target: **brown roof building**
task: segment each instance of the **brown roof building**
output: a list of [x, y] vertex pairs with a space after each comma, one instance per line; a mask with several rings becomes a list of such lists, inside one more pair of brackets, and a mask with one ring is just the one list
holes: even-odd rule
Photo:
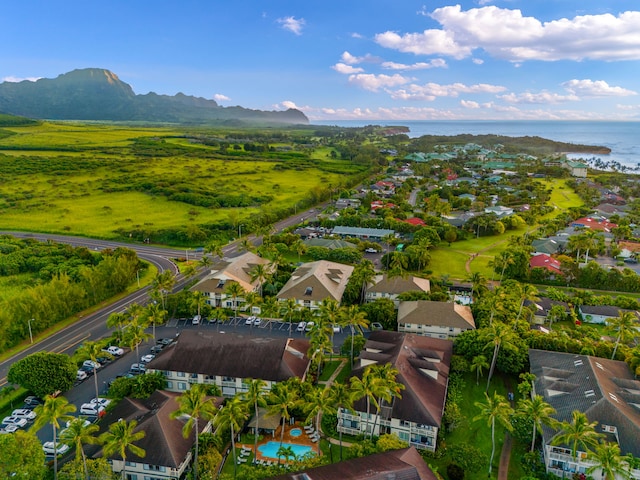
[[355, 435], [373, 430], [374, 435], [393, 433], [417, 448], [435, 451], [438, 430], [441, 426], [449, 375], [449, 368], [453, 345], [451, 341], [389, 331], [372, 331], [360, 354], [358, 364], [353, 371], [353, 375], [361, 378], [367, 366], [375, 364], [390, 364], [398, 370], [397, 381], [406, 387], [401, 394], [403, 398], [394, 398], [390, 405], [383, 401], [379, 416], [372, 410], [372, 419], [366, 420], [366, 401], [363, 399], [355, 403], [353, 410], [341, 409], [338, 414], [338, 431]]
[[318, 467], [296, 473], [289, 473], [272, 478], [274, 480], [387, 480], [391, 479], [414, 480], [437, 480], [436, 476], [426, 464], [417, 450], [412, 447], [380, 453], [364, 457], [355, 458], [332, 464]]
[[412, 291], [430, 292], [430, 280], [413, 276], [403, 277], [394, 277], [390, 278], [385, 274], [375, 276], [373, 285], [367, 288], [366, 297], [366, 302], [371, 302], [383, 298], [388, 298], [394, 301], [397, 309], [400, 303], [397, 299], [398, 295], [405, 292]]
[[[191, 451], [195, 442], [195, 427], [186, 439], [183, 435], [183, 429], [186, 419], [171, 419], [170, 414], [179, 408], [177, 401], [178, 393], [163, 391], [156, 391], [148, 399], [136, 399], [126, 397], [107, 413], [100, 423], [102, 433], [108, 430], [109, 425], [121, 420], [127, 421], [136, 420], [138, 424], [135, 431], [143, 431], [145, 436], [134, 444], [146, 451], [145, 457], [139, 457], [130, 451], [127, 455], [127, 474], [136, 475], [141, 478], [153, 471], [153, 478], [162, 479], [171, 479], [182, 478], [192, 459]], [[122, 472], [123, 462], [117, 454], [111, 457], [113, 472]], [[87, 446], [88, 455], [95, 458], [103, 455], [102, 447], [96, 446]], [[210, 422], [201, 419], [198, 424], [199, 433], [212, 430]], [[218, 408], [224, 400], [220, 397], [212, 397], [213, 402]]]
[[398, 315], [398, 332], [413, 333], [434, 338], [451, 339], [465, 331], [475, 329], [475, 321], [470, 307], [451, 302], [419, 301], [404, 301], [399, 304]]
[[310, 347], [309, 341], [304, 339], [251, 337], [232, 333], [219, 333], [210, 331], [183, 330], [176, 342], [167, 347], [147, 365], [147, 372], [160, 371], [166, 376], [168, 384], [167, 389], [173, 391], [183, 391], [188, 389], [190, 383], [211, 384], [219, 385], [224, 396], [232, 396], [247, 389], [243, 378], [264, 379], [269, 390], [272, 384], [296, 376], [304, 380], [310, 363], [307, 353]]
[[289, 299], [294, 299], [302, 306], [313, 309], [319, 308], [320, 303], [326, 298], [330, 298], [340, 302], [350, 276], [354, 270], [353, 266], [323, 260], [304, 264], [296, 269], [289, 280], [280, 291], [277, 296], [278, 300], [285, 301]]

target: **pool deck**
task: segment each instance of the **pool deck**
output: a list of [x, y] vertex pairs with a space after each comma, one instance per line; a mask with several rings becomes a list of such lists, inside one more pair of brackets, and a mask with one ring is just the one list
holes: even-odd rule
[[[286, 425], [283, 439], [283, 443], [289, 443], [307, 446], [311, 447], [312, 451], [317, 455], [318, 446], [318, 442], [313, 442], [309, 436], [305, 431], [302, 424], [297, 423], [293, 425]], [[282, 427], [280, 426], [275, 432], [273, 436], [263, 435], [264, 439], [258, 442], [258, 447], [272, 441], [280, 442], [280, 436]], [[256, 457], [257, 461], [271, 462], [275, 464], [278, 464], [278, 459], [261, 455], [258, 450]], [[254, 454], [253, 449], [255, 444], [240, 443], [235, 446], [239, 449], [251, 450], [251, 453]], [[298, 436], [291, 436], [290, 430], [301, 429], [302, 434]], [[284, 457], [281, 457], [280, 462], [285, 463]], [[253, 455], [249, 455], [249, 459], [251, 459]]]

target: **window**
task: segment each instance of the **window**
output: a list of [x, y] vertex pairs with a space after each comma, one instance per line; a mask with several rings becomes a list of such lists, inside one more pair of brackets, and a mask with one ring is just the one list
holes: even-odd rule
[[400, 420], [399, 425], [402, 427], [410, 427], [410, 422], [402, 420]]
[[167, 389], [169, 390], [173, 389], [173, 382], [171, 381], [167, 381]]
[[[165, 466], [151, 465], [145, 464], [144, 466], [144, 470], [151, 471], [162, 472], [166, 472], [166, 468]], [[152, 478], [150, 477], [144, 477], [147, 478]]]
[[313, 294], [313, 287], [306, 287], [304, 295], [308, 296]]
[[136, 467], [136, 463], [134, 462], [126, 461], [125, 463], [127, 467]]
[[187, 388], [187, 383], [183, 382], [177, 382], [178, 390], [186, 390]]
[[186, 375], [186, 373], [184, 372], [177, 372], [177, 377], [185, 377]]

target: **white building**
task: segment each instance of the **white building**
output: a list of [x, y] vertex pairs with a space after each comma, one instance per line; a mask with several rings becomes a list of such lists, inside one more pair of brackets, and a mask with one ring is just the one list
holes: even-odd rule
[[418, 301], [404, 301], [399, 304], [398, 315], [398, 332], [412, 333], [435, 338], [452, 339], [464, 331], [476, 329], [471, 307], [452, 302]]
[[321, 260], [304, 264], [296, 269], [289, 280], [282, 288], [277, 296], [278, 301], [285, 301], [289, 299], [295, 299], [298, 305], [311, 309], [317, 309], [325, 298], [330, 298], [340, 303], [350, 276], [354, 270], [353, 266]]
[[386, 273], [374, 276], [373, 284], [366, 290], [366, 302], [372, 302], [376, 300], [386, 298], [392, 300], [397, 309], [400, 303], [397, 297], [402, 293], [410, 291], [430, 292], [430, 280], [412, 276], [406, 278], [402, 277], [395, 277], [389, 278]]

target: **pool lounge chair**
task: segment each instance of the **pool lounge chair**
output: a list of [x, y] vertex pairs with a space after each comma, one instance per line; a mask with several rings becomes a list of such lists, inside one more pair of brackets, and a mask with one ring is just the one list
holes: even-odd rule
[[237, 462], [238, 464], [245, 463], [249, 460], [248, 459], [247, 457], [239, 457], [237, 460]]
[[320, 439], [320, 435], [316, 434], [314, 435], [312, 435], [309, 437], [311, 441], [315, 443], [316, 442]]
[[303, 428], [307, 433], [312, 432], [315, 430], [314, 426], [310, 425], [305, 425]]

